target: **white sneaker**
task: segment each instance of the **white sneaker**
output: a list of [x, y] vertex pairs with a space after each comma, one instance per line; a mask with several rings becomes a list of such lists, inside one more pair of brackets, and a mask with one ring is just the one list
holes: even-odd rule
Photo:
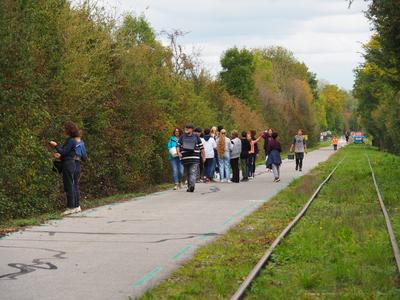
[[74, 209], [67, 209], [61, 214], [64, 216], [69, 215], [73, 213], [74, 213]]
[[80, 206], [79, 206], [74, 209], [74, 213], [78, 213], [82, 211]]
[[178, 189], [178, 185], [175, 185], [173, 189], [173, 190], [177, 190]]
[[232, 183], [232, 181], [230, 180], [225, 181], [228, 183]]

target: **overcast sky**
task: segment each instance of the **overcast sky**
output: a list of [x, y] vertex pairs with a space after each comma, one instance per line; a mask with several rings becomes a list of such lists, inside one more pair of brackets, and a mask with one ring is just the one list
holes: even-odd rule
[[156, 31], [179, 29], [189, 32], [180, 42], [190, 51], [194, 47], [201, 50], [202, 58], [205, 65], [213, 74], [217, 74], [220, 69], [219, 59], [224, 50], [234, 46], [251, 48], [256, 47], [266, 47], [274, 45], [281, 45], [292, 51], [298, 59], [305, 62], [313, 72], [317, 72], [318, 78], [327, 80], [347, 89], [351, 89], [353, 84], [353, 69], [362, 61], [361, 54], [361, 43], [367, 42], [371, 34], [370, 26], [363, 14], [367, 4], [362, 0], [357, 0], [349, 10], [346, 0], [195, 0], [100, 0], [109, 8], [113, 8], [118, 16], [126, 12], [132, 12], [139, 16], [143, 12]]

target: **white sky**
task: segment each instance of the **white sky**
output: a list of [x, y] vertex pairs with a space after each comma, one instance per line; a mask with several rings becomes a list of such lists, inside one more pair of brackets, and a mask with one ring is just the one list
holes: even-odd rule
[[189, 52], [193, 47], [201, 50], [202, 59], [206, 67], [213, 74], [217, 74], [220, 69], [219, 59], [224, 50], [234, 46], [251, 48], [278, 45], [283, 46], [291, 50], [300, 61], [304, 61], [309, 67], [311, 71], [316, 72], [320, 79], [325, 79], [347, 89], [351, 89], [353, 84], [353, 70], [362, 60], [360, 53], [362, 52], [361, 43], [367, 42], [371, 34], [369, 24], [362, 11], [368, 7], [364, 0], [357, 0], [349, 10], [346, 0], [195, 0], [99, 0], [109, 9], [114, 9], [117, 15], [121, 15], [125, 12], [132, 12], [137, 15], [144, 13], [156, 31], [179, 29], [190, 33], [180, 40]]

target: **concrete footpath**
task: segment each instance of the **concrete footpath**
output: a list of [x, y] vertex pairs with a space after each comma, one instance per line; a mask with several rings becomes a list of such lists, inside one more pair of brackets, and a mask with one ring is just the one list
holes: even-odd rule
[[256, 209], [286, 186], [295, 178], [305, 173], [327, 159], [334, 153], [330, 147], [314, 151], [305, 156], [303, 173], [295, 172], [295, 162], [284, 160], [281, 170], [281, 183], [273, 183], [273, 174], [266, 172], [265, 166], [258, 167], [255, 179], [247, 183], [233, 184], [222, 183], [208, 184], [198, 184], [195, 193], [188, 193], [184, 190], [160, 192], [113, 205], [109, 205], [85, 211], [79, 214], [11, 234], [0, 240], [0, 300], [49, 299], [97, 299], [122, 299], [135, 298], [167, 276], [195, 253], [196, 248], [215, 239]]

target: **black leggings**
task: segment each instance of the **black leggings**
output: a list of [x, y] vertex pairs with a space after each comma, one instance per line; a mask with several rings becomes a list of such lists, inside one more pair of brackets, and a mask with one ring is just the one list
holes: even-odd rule
[[296, 163], [296, 169], [300, 169], [301, 170], [303, 165], [304, 153], [302, 152], [298, 153], [295, 153]]
[[62, 171], [63, 179], [64, 191], [66, 192], [67, 200], [67, 208], [75, 208], [75, 201], [74, 180], [74, 175], [76, 166], [75, 165], [75, 161], [73, 160], [62, 161]]

